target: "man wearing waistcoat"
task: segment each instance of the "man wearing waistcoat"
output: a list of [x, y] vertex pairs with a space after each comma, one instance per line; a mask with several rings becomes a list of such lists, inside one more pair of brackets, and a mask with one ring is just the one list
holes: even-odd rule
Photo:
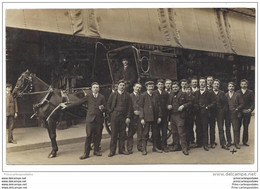
[[91, 141], [94, 134], [94, 155], [98, 156], [102, 156], [101, 152], [99, 150], [99, 146], [101, 141], [103, 124], [104, 120], [103, 113], [105, 110], [105, 99], [103, 95], [99, 93], [99, 85], [96, 81], [91, 84], [91, 93], [88, 94], [77, 102], [71, 104], [65, 105], [67, 104], [62, 103], [62, 109], [69, 108], [80, 105], [84, 103], [86, 103], [88, 110], [87, 108], [86, 125], [86, 138], [85, 142], [84, 153], [80, 158], [82, 160], [88, 158], [90, 153], [91, 147]]
[[248, 82], [245, 78], [240, 81], [240, 85], [241, 89], [237, 91], [242, 97], [244, 102], [244, 106], [242, 110], [242, 115], [239, 121], [240, 121], [240, 128], [243, 124], [243, 137], [242, 141], [244, 146], [249, 146], [249, 144], [247, 144], [248, 140], [248, 128], [249, 126], [252, 113], [255, 107], [254, 96], [254, 92], [246, 87], [248, 87]]
[[140, 110], [140, 116], [142, 127], [142, 153], [143, 155], [147, 155], [147, 144], [149, 133], [150, 126], [152, 130], [153, 142], [153, 152], [163, 153], [162, 152], [162, 151], [157, 148], [157, 144], [159, 136], [159, 131], [158, 124], [160, 124], [162, 115], [161, 113], [160, 102], [157, 96], [153, 94], [154, 87], [154, 83], [153, 81], [149, 81], [145, 83], [145, 84], [147, 91], [142, 94], [140, 98], [139, 104]]
[[198, 123], [196, 131], [197, 135], [197, 146], [200, 147], [203, 145], [204, 150], [207, 151], [209, 150], [208, 145], [208, 124], [209, 122], [210, 110], [215, 106], [216, 102], [215, 98], [213, 95], [210, 91], [206, 89], [206, 79], [202, 77], [202, 78], [199, 79], [199, 83], [200, 89], [199, 91], [195, 92], [195, 103], [194, 107], [197, 113], [197, 123]]
[[125, 91], [125, 81], [123, 80], [119, 80], [118, 83], [118, 90], [110, 94], [107, 104], [107, 110], [111, 117], [111, 133], [110, 152], [108, 156], [109, 157], [111, 157], [115, 155], [117, 146], [117, 141], [119, 140], [118, 144], [119, 146], [118, 153], [120, 154], [129, 155], [129, 152], [124, 150], [125, 141], [126, 137], [126, 126], [128, 126], [129, 127], [132, 115], [133, 108], [132, 105], [132, 101], [129, 93]]
[[154, 91], [154, 95], [156, 95], [159, 100], [162, 115], [162, 119], [161, 123], [158, 124], [159, 132], [159, 139], [157, 148], [162, 150], [167, 153], [168, 152], [167, 141], [167, 132], [168, 124], [167, 119], [168, 115], [167, 104], [169, 95], [164, 89], [163, 91], [164, 86], [164, 82], [162, 79], [158, 79], [157, 82], [157, 90]]
[[211, 115], [217, 122], [219, 134], [219, 139], [221, 147], [225, 150], [229, 150], [229, 149], [226, 145], [226, 140], [224, 134], [224, 114], [226, 114], [228, 107], [228, 102], [227, 97], [226, 97], [224, 92], [220, 90], [219, 89], [220, 85], [220, 81], [217, 79], [215, 79], [213, 83], [213, 94], [215, 95], [216, 101], [216, 105], [213, 109], [212, 111], [212, 115]]
[[184, 155], [189, 155], [186, 137], [185, 124], [184, 126], [185, 120], [185, 109], [186, 109], [191, 106], [191, 102], [188, 99], [186, 92], [182, 92], [179, 88], [178, 82], [173, 82], [172, 87], [172, 92], [169, 96], [168, 105], [167, 107], [170, 112], [170, 119], [172, 131], [173, 147], [173, 151], [176, 151], [179, 147], [180, 144]]
[[141, 87], [142, 87], [140, 83], [135, 83], [133, 87], [133, 93], [130, 94], [133, 106], [133, 117], [128, 130], [127, 143], [127, 149], [130, 155], [131, 154], [133, 153], [132, 148], [133, 150], [133, 136], [137, 131], [137, 149], [138, 151], [142, 151], [142, 141], [141, 130], [140, 117], [140, 112], [139, 103]]
[[[211, 112], [215, 109], [213, 108], [212, 107], [209, 111], [209, 126], [210, 134], [209, 132], [210, 140], [210, 146], [211, 148], [215, 148], [215, 147], [217, 143], [215, 141], [215, 117], [213, 116], [214, 112]], [[214, 79], [213, 76], [208, 76], [206, 81], [207, 83], [207, 90], [213, 93], [213, 84]], [[215, 96], [213, 94], [211, 95]]]
[[234, 91], [235, 87], [235, 85], [233, 82], [229, 82], [228, 85], [228, 91], [226, 94], [226, 96], [228, 100], [229, 112], [231, 123], [233, 128], [234, 140], [235, 147], [236, 149], [240, 149], [239, 141], [240, 137], [240, 125], [239, 120], [241, 117], [241, 112], [244, 105], [243, 99], [241, 95], [238, 93]]

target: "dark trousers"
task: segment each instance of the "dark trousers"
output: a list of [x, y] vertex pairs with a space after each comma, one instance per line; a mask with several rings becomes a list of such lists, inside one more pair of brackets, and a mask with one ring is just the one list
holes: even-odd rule
[[240, 129], [241, 128], [243, 123], [243, 136], [242, 140], [243, 144], [246, 144], [248, 141], [248, 129], [250, 122], [251, 118], [251, 114], [242, 114], [242, 116], [239, 120]]
[[85, 152], [88, 156], [89, 155], [91, 148], [92, 137], [94, 140], [94, 152], [100, 151], [99, 150], [99, 146], [101, 141], [102, 133], [102, 123], [97, 123], [95, 120], [94, 122], [88, 123], [86, 125], [86, 135], [85, 148]]
[[167, 118], [165, 117], [163, 117], [161, 122], [162, 123], [158, 124], [158, 135], [159, 133], [157, 144], [158, 145], [157, 148], [162, 149], [166, 149], [167, 147], [167, 131], [168, 125]]
[[216, 116], [212, 111], [209, 116], [209, 121], [208, 125], [209, 123], [210, 137], [210, 142], [211, 146], [213, 144], [215, 144], [215, 130]]
[[192, 115], [186, 115], [185, 118], [185, 123], [186, 133], [187, 143], [189, 144], [193, 142], [194, 142], [194, 139], [195, 141], [193, 126], [194, 128], [194, 116]]
[[173, 113], [171, 116], [171, 126], [172, 134], [173, 146], [178, 146], [180, 144], [183, 150], [188, 148], [187, 147], [186, 135], [184, 123], [184, 118], [182, 118], [180, 113]]
[[226, 145], [226, 140], [224, 134], [224, 112], [220, 110], [221, 111], [217, 111], [215, 115], [216, 117], [218, 128], [219, 133], [219, 137], [220, 145], [222, 146]]
[[[136, 131], [137, 131], [138, 125], [139, 123], [140, 125], [140, 121], [139, 116], [134, 115], [133, 119], [131, 121], [128, 129], [127, 138], [127, 149], [129, 152], [132, 151], [133, 147], [133, 137]], [[136, 142], [140, 143], [140, 139]]]
[[125, 151], [124, 150], [124, 144], [126, 136], [126, 125], [125, 123], [126, 117], [125, 113], [116, 111], [113, 111], [111, 114], [111, 134], [110, 151], [111, 153], [115, 154], [117, 145], [117, 140], [119, 136], [119, 152]]
[[142, 149], [143, 151], [147, 151], [147, 143], [149, 136], [149, 132], [151, 126], [153, 138], [153, 148], [156, 148], [157, 146], [158, 137], [159, 133], [159, 130], [156, 122], [152, 121], [154, 122], [145, 122], [145, 123], [144, 127], [142, 124]]
[[13, 136], [14, 124], [14, 116], [6, 116], [6, 122], [8, 129], [8, 142], [13, 140]]
[[223, 114], [225, 123], [225, 130], [227, 142], [231, 144], [232, 140], [231, 133], [231, 121], [230, 114], [229, 112], [225, 112], [227, 113]]
[[230, 113], [230, 116], [233, 129], [234, 137], [234, 142], [235, 146], [237, 144], [239, 144], [240, 138], [240, 125], [239, 118], [238, 118], [236, 113]]
[[199, 110], [199, 112], [197, 116], [196, 135], [197, 133], [197, 144], [201, 146], [202, 145], [207, 146], [208, 144], [208, 126], [209, 120], [208, 111], [206, 110]]

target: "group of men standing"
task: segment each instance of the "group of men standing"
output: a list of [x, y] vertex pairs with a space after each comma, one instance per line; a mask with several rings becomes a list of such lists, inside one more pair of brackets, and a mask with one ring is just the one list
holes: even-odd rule
[[[231, 134], [230, 129], [232, 124], [235, 148], [240, 149], [240, 129], [242, 123], [244, 128], [243, 133], [243, 145], [248, 146], [248, 128], [250, 121], [251, 114], [254, 109], [254, 94], [252, 90], [247, 89], [248, 81], [244, 79], [240, 82], [241, 89], [235, 92], [235, 85], [232, 81], [228, 83], [228, 91], [226, 94], [219, 89], [220, 85], [220, 81], [211, 76], [197, 80], [196, 78], [191, 79], [190, 83], [186, 80], [181, 80], [180, 84], [176, 81], [158, 79], [155, 84], [152, 80], [145, 83], [146, 91], [141, 94], [142, 85], [138, 83], [133, 84], [133, 91], [130, 95], [125, 89], [126, 84], [124, 80], [119, 80], [117, 89], [111, 93], [106, 103], [104, 96], [99, 93], [99, 84], [95, 82], [92, 85], [92, 92], [78, 102], [70, 105], [63, 104], [62, 107], [66, 108], [83, 103], [87, 103], [88, 108], [86, 129], [87, 135], [84, 154], [79, 159], [85, 159], [89, 157], [91, 140], [94, 138], [94, 155], [101, 156], [100, 148], [99, 148], [102, 135], [103, 123], [105, 114], [109, 115], [111, 119], [111, 131], [110, 152], [108, 157], [115, 156], [118, 143], [118, 154], [128, 155], [133, 153], [133, 136], [137, 132], [137, 148], [143, 155], [147, 155], [147, 143], [149, 139], [150, 129], [152, 134], [150, 137], [153, 145], [152, 151], [158, 153], [182, 150], [184, 155], [189, 155], [190, 148], [195, 147], [202, 147], [207, 151], [211, 148], [215, 148], [217, 144], [215, 141], [215, 122], [218, 126], [220, 144], [222, 149], [228, 150], [231, 145]], [[169, 126], [172, 134], [172, 144], [167, 144], [167, 130]], [[194, 125], [196, 125], [196, 129], [194, 133]], [[223, 131], [226, 130], [226, 138]]]

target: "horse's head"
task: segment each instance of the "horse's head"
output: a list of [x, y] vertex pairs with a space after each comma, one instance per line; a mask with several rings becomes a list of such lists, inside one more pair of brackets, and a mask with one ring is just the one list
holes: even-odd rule
[[26, 70], [26, 71], [22, 73], [20, 77], [18, 79], [15, 87], [14, 88], [13, 93], [14, 97], [18, 97], [23, 95], [23, 93], [28, 93], [32, 92], [33, 87], [32, 83], [33, 79], [32, 75], [29, 70]]

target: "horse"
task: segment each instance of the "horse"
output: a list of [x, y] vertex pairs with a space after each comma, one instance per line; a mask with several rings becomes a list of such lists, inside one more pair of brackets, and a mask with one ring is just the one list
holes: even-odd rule
[[[60, 105], [61, 103], [65, 102], [67, 103], [74, 102], [85, 96], [89, 88], [81, 88], [73, 92], [63, 91], [60, 89], [56, 89], [46, 83], [36, 76], [35, 74], [31, 73], [28, 70], [22, 74], [17, 81], [16, 85], [12, 93], [16, 97], [21, 97], [28, 95], [34, 96], [33, 101], [33, 111], [35, 113], [31, 116], [37, 116], [39, 120], [43, 121], [46, 128], [47, 128], [49, 137], [51, 141], [52, 149], [47, 158], [53, 158], [57, 156], [58, 148], [56, 137], [56, 125], [62, 112]], [[68, 109], [67, 113], [71, 115], [75, 115]]]

